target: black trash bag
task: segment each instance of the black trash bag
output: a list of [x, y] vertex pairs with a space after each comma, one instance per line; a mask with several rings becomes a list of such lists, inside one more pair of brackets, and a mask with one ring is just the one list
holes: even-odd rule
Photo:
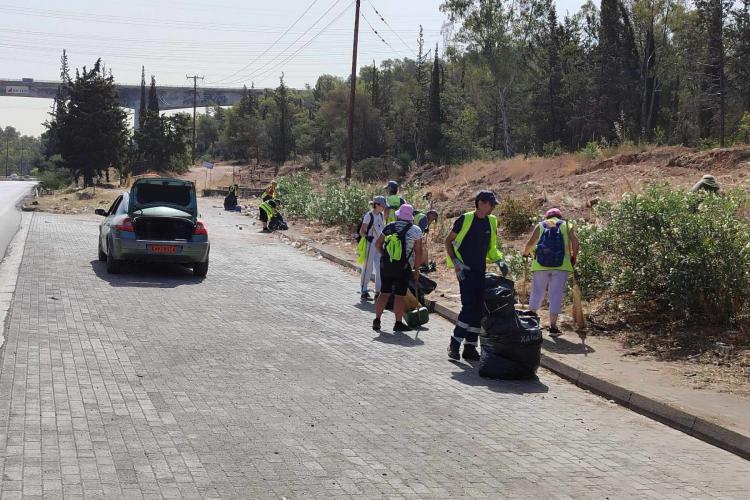
[[492, 273], [487, 273], [485, 277], [484, 308], [484, 312], [485, 316], [500, 315], [510, 318], [514, 315], [515, 295], [514, 286], [514, 282], [496, 274]]
[[268, 228], [273, 231], [282, 230], [288, 230], [288, 225], [284, 220], [281, 214], [277, 213], [272, 216], [272, 217], [268, 224]]
[[224, 209], [227, 210], [235, 210], [237, 206], [238, 202], [238, 200], [236, 194], [232, 191], [225, 197], [224, 202]]

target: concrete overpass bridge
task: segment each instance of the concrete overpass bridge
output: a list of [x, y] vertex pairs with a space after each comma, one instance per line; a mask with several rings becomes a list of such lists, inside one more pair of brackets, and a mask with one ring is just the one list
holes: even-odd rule
[[[0, 79], [0, 97], [40, 98], [47, 99], [54, 99], [60, 82], [52, 81], [40, 81], [28, 78], [13, 80]], [[187, 109], [193, 107], [193, 86], [157, 86], [157, 93], [161, 110]], [[231, 106], [242, 98], [243, 88], [219, 88], [203, 87], [197, 89], [197, 107], [218, 106]], [[140, 85], [123, 85], [118, 84], [117, 88], [121, 105], [125, 108], [133, 109], [135, 113], [134, 123], [137, 127], [140, 104]], [[260, 94], [265, 91], [261, 89], [248, 89], [248, 91]]]

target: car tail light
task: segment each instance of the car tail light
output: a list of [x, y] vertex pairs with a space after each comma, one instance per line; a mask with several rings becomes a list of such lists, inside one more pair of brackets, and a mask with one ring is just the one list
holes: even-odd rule
[[203, 222], [203, 221], [198, 220], [196, 224], [193, 234], [194, 235], [203, 235], [208, 236], [207, 228]]
[[115, 226], [115, 229], [120, 231], [127, 232], [135, 232], [132, 222], [130, 218], [124, 218], [120, 223]]

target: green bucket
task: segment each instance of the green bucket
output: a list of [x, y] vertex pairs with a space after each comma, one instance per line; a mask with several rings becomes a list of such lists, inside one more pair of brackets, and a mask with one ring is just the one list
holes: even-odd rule
[[412, 327], [412, 328], [426, 324], [429, 320], [429, 313], [426, 307], [420, 307], [420, 308], [410, 311], [405, 314], [405, 320], [408, 326]]

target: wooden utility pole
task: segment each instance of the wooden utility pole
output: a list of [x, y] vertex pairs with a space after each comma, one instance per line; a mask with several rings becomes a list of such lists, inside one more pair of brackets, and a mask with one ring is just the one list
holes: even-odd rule
[[348, 134], [347, 157], [345, 177], [347, 183], [351, 177], [353, 150], [353, 140], [354, 112], [356, 89], [357, 59], [358, 38], [360, 11], [361, 0], [356, 0], [356, 9], [354, 31], [352, 62], [350, 99], [349, 102], [348, 129]]
[[186, 75], [186, 79], [193, 79], [194, 84], [193, 107], [193, 116], [192, 139], [191, 157], [193, 164], [195, 161], [196, 137], [196, 117], [197, 95], [197, 79], [202, 79], [203, 81], [204, 77], [195, 75], [192, 76]]

